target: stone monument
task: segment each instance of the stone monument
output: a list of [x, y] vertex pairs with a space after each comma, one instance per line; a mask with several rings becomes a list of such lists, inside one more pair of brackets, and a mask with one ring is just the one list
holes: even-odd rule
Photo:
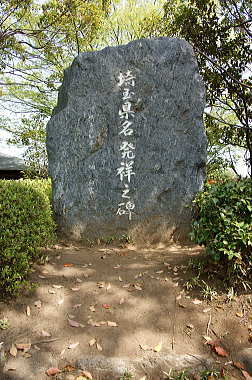
[[47, 126], [47, 145], [49, 164], [49, 172], [53, 186], [53, 204], [56, 220], [61, 231], [69, 237], [75, 239], [94, 239], [127, 234], [138, 240], [148, 243], [167, 242], [173, 238], [184, 240], [190, 228], [191, 216], [190, 206], [193, 199], [202, 186], [204, 179], [207, 143], [202, 122], [202, 115], [205, 104], [204, 89], [192, 48], [185, 40], [162, 37], [163, 38], [137, 40], [125, 45], [114, 47], [107, 47], [100, 51], [82, 53], [75, 58], [71, 66], [65, 70], [63, 83], [59, 90], [58, 103]]

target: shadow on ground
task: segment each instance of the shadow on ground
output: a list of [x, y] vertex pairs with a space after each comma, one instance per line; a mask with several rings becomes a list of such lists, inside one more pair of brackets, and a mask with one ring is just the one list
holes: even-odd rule
[[[235, 354], [235, 350], [246, 345], [248, 336], [247, 329], [248, 318], [239, 318], [234, 316], [241, 311], [242, 306], [239, 302], [230, 309], [230, 305], [219, 301], [209, 303], [203, 299], [187, 292], [184, 285], [192, 275], [187, 267], [189, 259], [202, 253], [200, 247], [182, 247], [174, 245], [167, 247], [137, 249], [134, 245], [126, 248], [98, 246], [90, 248], [69, 246], [57, 246], [47, 251], [49, 262], [42, 266], [37, 266], [31, 277], [38, 287], [29, 295], [25, 295], [14, 301], [0, 304], [0, 318], [7, 317], [11, 327], [2, 331], [0, 340], [4, 342], [5, 351], [8, 351], [13, 343], [31, 343], [31, 348], [26, 353], [19, 350], [16, 357], [8, 355], [4, 372], [7, 379], [46, 379], [45, 371], [51, 367], [62, 368], [69, 364], [73, 365], [75, 360], [89, 356], [102, 355], [106, 357], [123, 357], [131, 359], [157, 356], [162, 354], [183, 355], [212, 355], [208, 346], [204, 344], [203, 335], [209, 335], [215, 339], [222, 338], [224, 344], [229, 352]], [[27, 316], [27, 307], [31, 309]]]

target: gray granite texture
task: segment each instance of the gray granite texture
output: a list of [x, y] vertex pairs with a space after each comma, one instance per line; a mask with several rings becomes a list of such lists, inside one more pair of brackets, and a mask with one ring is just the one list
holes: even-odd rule
[[143, 378], [145, 374], [147, 378], [153, 380], [161, 379], [160, 375], [164, 374], [164, 370], [167, 374], [171, 369], [175, 370], [179, 370], [189, 369], [189, 373], [193, 373], [213, 366], [213, 360], [209, 357], [197, 355], [177, 355], [170, 353], [155, 354], [151, 354], [142, 358], [108, 358], [101, 356], [86, 357], [82, 359], [77, 360], [75, 364], [76, 368], [90, 371], [95, 378], [95, 379], [108, 380], [120, 380], [125, 373], [130, 373], [134, 378], [138, 379]]
[[[106, 48], [100, 51], [83, 53], [76, 57], [71, 66], [65, 70], [63, 83], [59, 91], [58, 103], [47, 126], [47, 146], [49, 162], [49, 171], [53, 185], [53, 204], [56, 220], [61, 231], [71, 238], [78, 239], [92, 239], [129, 234], [136, 240], [148, 243], [166, 242], [173, 238], [181, 240], [185, 239], [190, 228], [191, 214], [190, 207], [192, 200], [203, 184], [205, 169], [207, 143], [202, 121], [202, 115], [205, 104], [205, 91], [191, 46], [184, 40], [163, 37], [156, 39], [145, 39], [133, 41], [126, 45]], [[132, 123], [126, 128], [127, 121]], [[122, 198], [123, 194], [131, 198]], [[129, 170], [123, 169], [128, 165]], [[125, 204], [119, 207], [120, 202]]]

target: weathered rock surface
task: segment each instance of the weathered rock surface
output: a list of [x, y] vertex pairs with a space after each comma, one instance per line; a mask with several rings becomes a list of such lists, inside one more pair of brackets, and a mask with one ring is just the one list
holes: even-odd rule
[[[150, 40], [146, 39], [134, 41], [124, 46], [108, 47], [100, 51], [80, 54], [65, 72], [63, 83], [59, 92], [58, 103], [47, 126], [47, 146], [49, 161], [49, 171], [53, 184], [53, 203], [56, 219], [61, 230], [72, 238], [96, 238], [120, 235], [127, 233], [140, 240], [148, 242], [168, 241], [172, 236], [183, 238], [189, 230], [191, 213], [188, 207], [203, 183], [206, 158], [206, 139], [202, 123], [202, 114], [204, 107], [204, 87], [201, 80], [191, 46], [184, 40], [164, 38]], [[128, 173], [124, 168], [128, 165]], [[123, 212], [131, 212], [131, 216]]]
[[109, 380], [113, 379], [116, 380], [122, 377], [125, 373], [129, 373], [137, 378], [147, 375], [148, 379], [158, 379], [163, 372], [163, 371], [178, 370], [190, 369], [192, 373], [193, 371], [212, 367], [213, 362], [209, 357], [196, 355], [176, 355], [172, 353], [168, 354], [158, 354], [146, 356], [145, 358], [132, 359], [128, 358], [108, 358], [101, 356], [86, 357], [76, 361], [75, 366], [83, 370], [88, 370], [95, 378], [103, 380]]
[[249, 348], [245, 348], [238, 352], [238, 353], [236, 356], [236, 360], [237, 360], [244, 365], [244, 369], [251, 375], [252, 375], [252, 349], [250, 346]]

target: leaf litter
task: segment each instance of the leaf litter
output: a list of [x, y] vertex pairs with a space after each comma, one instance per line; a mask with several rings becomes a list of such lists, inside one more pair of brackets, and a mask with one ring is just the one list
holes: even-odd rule
[[220, 347], [220, 342], [218, 341], [208, 340], [207, 338], [207, 344], [211, 346], [212, 351], [213, 351], [218, 355], [222, 357], [228, 357], [229, 355], [221, 345]]

